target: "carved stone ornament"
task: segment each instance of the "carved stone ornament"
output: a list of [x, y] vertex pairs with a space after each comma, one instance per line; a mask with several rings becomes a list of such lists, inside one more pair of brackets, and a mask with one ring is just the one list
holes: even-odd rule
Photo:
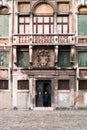
[[84, 5], [86, 4], [87, 6], [87, 0], [79, 0], [77, 1], [79, 6], [80, 4]]
[[49, 51], [44, 49], [43, 49], [39, 51], [38, 54], [38, 61], [39, 65], [43, 67], [47, 65], [49, 61]]

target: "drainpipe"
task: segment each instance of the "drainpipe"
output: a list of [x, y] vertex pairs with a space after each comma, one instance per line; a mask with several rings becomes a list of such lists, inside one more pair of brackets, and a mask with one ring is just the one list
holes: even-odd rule
[[12, 43], [13, 45], [13, 40], [14, 28], [14, 0], [12, 0]]

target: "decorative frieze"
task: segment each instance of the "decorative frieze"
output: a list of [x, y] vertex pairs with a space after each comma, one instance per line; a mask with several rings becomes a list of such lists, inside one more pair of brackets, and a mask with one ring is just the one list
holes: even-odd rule
[[30, 11], [30, 3], [28, 2], [23, 3], [25, 2], [23, 2], [21, 2], [17, 5], [19, 5], [19, 9], [18, 7], [20, 13], [29, 13]]
[[9, 44], [9, 38], [1, 37], [0, 38], [0, 46], [10, 45]]
[[87, 38], [78, 38], [78, 43], [81, 44], [82, 43], [83, 44], [87, 44]]
[[84, 5], [87, 4], [87, 0], [79, 0], [77, 1], [78, 5], [82, 5], [80, 4]]

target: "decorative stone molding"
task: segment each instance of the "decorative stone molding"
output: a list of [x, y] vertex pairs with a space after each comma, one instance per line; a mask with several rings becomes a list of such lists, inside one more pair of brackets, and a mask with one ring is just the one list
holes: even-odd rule
[[7, 0], [0, 0], [0, 5], [6, 5], [7, 4]]
[[77, 3], [79, 5], [87, 5], [87, 0], [78, 0]]
[[47, 65], [49, 61], [49, 51], [44, 49], [43, 49], [39, 51], [38, 54], [38, 61], [39, 65], [43, 67]]

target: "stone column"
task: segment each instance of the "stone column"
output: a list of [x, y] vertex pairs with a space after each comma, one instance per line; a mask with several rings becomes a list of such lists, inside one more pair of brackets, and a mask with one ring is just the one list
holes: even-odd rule
[[31, 33], [30, 39], [30, 43], [32, 43], [33, 39], [33, 35], [32, 37], [33, 31], [33, 14], [34, 13], [30, 12], [30, 35]]
[[32, 46], [29, 46], [29, 62], [31, 66], [32, 63]]
[[15, 45], [13, 48], [13, 67], [16, 67], [17, 63], [17, 47]]
[[29, 109], [33, 109], [33, 97], [34, 99], [33, 90], [33, 86], [32, 88], [33, 80], [31, 76], [29, 79], [29, 92], [30, 90], [29, 97]]
[[13, 74], [13, 109], [17, 109], [17, 83], [16, 76], [17, 75]]
[[57, 12], [54, 12], [54, 34], [57, 34]]
[[57, 67], [58, 59], [58, 46], [55, 46], [55, 64]]
[[70, 54], [71, 52], [70, 56], [72, 68], [73, 67], [77, 66], [76, 65], [76, 51], [75, 46], [71, 46], [71, 51]]

